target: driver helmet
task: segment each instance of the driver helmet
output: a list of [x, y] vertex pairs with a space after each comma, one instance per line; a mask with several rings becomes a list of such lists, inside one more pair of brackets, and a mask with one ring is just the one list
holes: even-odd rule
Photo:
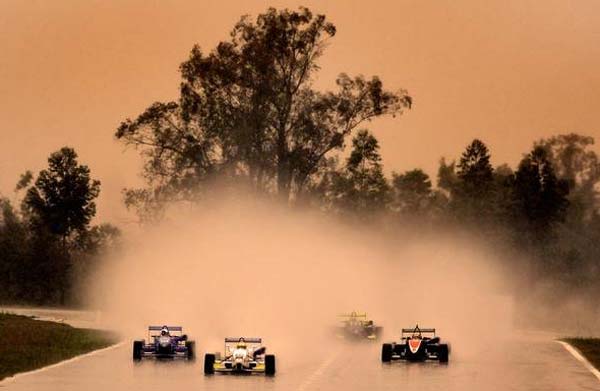
[[243, 337], [241, 338], [240, 338], [236, 346], [237, 349], [246, 349], [247, 346], [245, 341]]
[[161, 333], [160, 331], [161, 336], [169, 336], [169, 330], [167, 326], [163, 326], [161, 329]]

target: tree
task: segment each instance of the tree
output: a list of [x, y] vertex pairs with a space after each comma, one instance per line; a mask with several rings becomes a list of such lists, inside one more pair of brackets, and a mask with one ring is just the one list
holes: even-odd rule
[[462, 155], [458, 165], [458, 177], [471, 187], [477, 190], [479, 187], [488, 185], [492, 178], [493, 169], [490, 163], [490, 155], [487, 146], [481, 141], [475, 138], [462, 154]]
[[413, 103], [406, 91], [392, 92], [385, 90], [379, 78], [350, 77], [342, 73], [337, 80], [337, 92], [320, 92], [313, 89], [312, 83], [327, 42], [336, 32], [335, 26], [322, 15], [315, 15], [305, 7], [295, 11], [270, 9], [252, 21], [248, 16], [242, 18], [233, 29], [230, 40], [219, 43], [207, 56], [196, 45], [192, 50], [189, 59], [181, 65], [181, 95], [178, 102], [156, 103], [136, 119], [123, 121], [115, 136], [126, 143], [141, 148], [146, 159], [145, 174], [153, 195], [190, 198], [189, 189], [196, 191], [209, 179], [217, 175], [244, 179], [261, 191], [276, 194], [286, 202], [301, 197], [312, 176], [317, 174], [329, 152], [343, 148], [345, 139], [361, 124], [379, 116], [400, 114]]
[[93, 226], [79, 237], [77, 243], [77, 250], [86, 255], [96, 255], [101, 252], [111, 250], [120, 247], [121, 230], [117, 227], [107, 223], [95, 226]]
[[164, 103], [156, 102], [134, 120], [127, 120], [121, 124], [116, 133], [116, 137], [127, 145], [140, 149], [144, 162], [143, 175], [150, 189], [126, 190], [126, 201], [131, 207], [140, 203], [146, 205], [138, 207], [148, 212], [152, 209], [152, 205], [159, 206], [169, 199], [193, 199], [200, 183], [210, 178], [227, 164], [225, 158], [219, 163], [219, 149], [225, 149], [219, 146], [215, 135], [190, 120], [184, 120], [180, 105], [174, 102]]
[[396, 208], [403, 213], [414, 214], [418, 215], [422, 214], [430, 208], [430, 203], [432, 195], [432, 185], [428, 175], [420, 169], [415, 169], [401, 174], [393, 173], [394, 203]]
[[594, 182], [600, 180], [600, 163], [597, 154], [588, 148], [594, 145], [594, 138], [573, 133], [551, 137], [548, 140], [542, 139], [534, 145], [542, 147], [547, 150], [548, 158], [552, 163], [555, 169], [557, 177], [565, 180], [569, 182], [570, 187], [590, 181]]
[[445, 158], [441, 158], [439, 164], [437, 176], [437, 187], [445, 192], [447, 197], [454, 192], [459, 180], [456, 173], [456, 165], [454, 161], [450, 163], [446, 162]]
[[497, 228], [510, 228], [510, 224], [512, 223], [512, 213], [514, 209], [514, 202], [513, 193], [515, 181], [515, 174], [511, 167], [506, 164], [502, 164], [495, 169], [493, 173], [493, 193], [488, 207], [496, 222], [502, 226]]
[[49, 284], [55, 284], [60, 296], [60, 303], [64, 305], [70, 280], [69, 273], [72, 262], [70, 251], [73, 245], [70, 241], [75, 237], [86, 233], [90, 223], [96, 212], [94, 199], [99, 195], [100, 187], [100, 181], [90, 179], [90, 171], [87, 166], [78, 164], [75, 150], [66, 146], [51, 154], [48, 160], [48, 168], [40, 172], [33, 186], [29, 188], [23, 201], [23, 208], [29, 220], [33, 232], [32, 245], [33, 258], [37, 263], [35, 268], [37, 272], [47, 274], [43, 276], [38, 276], [38, 281], [43, 279], [46, 285], [41, 287], [46, 290], [45, 294], [50, 294], [55, 287]]
[[340, 212], [349, 212], [363, 217], [367, 217], [384, 211], [388, 203], [390, 187], [383, 173], [381, 165], [381, 158], [377, 139], [366, 130], [360, 130], [352, 140], [353, 148], [347, 160], [343, 171], [335, 175], [332, 181], [329, 197], [333, 208]]
[[599, 235], [598, 226], [600, 215], [600, 162], [597, 154], [591, 149], [594, 143], [594, 138], [572, 133], [556, 136], [538, 141], [535, 146], [543, 148], [554, 169], [558, 181], [568, 185], [569, 191], [567, 197], [568, 205], [558, 224], [554, 224], [552, 240], [546, 247], [552, 250], [550, 257], [552, 263], [547, 266], [546, 274], [553, 274], [554, 278], [568, 285], [581, 287], [587, 284], [594, 285], [598, 274], [597, 260]]
[[493, 169], [490, 163], [490, 156], [488, 148], [482, 141], [475, 139], [466, 149], [463, 153], [458, 164], [458, 170], [457, 174], [460, 181], [461, 195], [472, 198], [484, 195], [490, 191], [493, 178]]
[[0, 299], [10, 301], [14, 301], [22, 298], [28, 287], [25, 277], [27, 270], [26, 266], [28, 242], [27, 229], [7, 199], [0, 198], [0, 284], [2, 287], [0, 294]]
[[451, 200], [453, 209], [457, 212], [460, 218], [465, 218], [470, 221], [484, 219], [488, 217], [489, 206], [493, 189], [493, 171], [490, 161], [490, 155], [487, 146], [481, 141], [475, 138], [463, 153], [457, 166], [458, 167], [457, 176], [458, 180], [453, 189]]
[[525, 228], [521, 233], [529, 233], [526, 237], [532, 237], [536, 240], [543, 241], [551, 237], [554, 225], [559, 222], [564, 221], [565, 215], [568, 205], [567, 195], [569, 190], [566, 181], [561, 181], [557, 178], [552, 164], [549, 159], [547, 151], [542, 147], [534, 147], [532, 152], [525, 156], [521, 162], [515, 176], [514, 192], [515, 204], [515, 211], [517, 218], [525, 223]]
[[34, 224], [38, 224], [49, 230], [53, 234], [60, 236], [65, 240], [75, 233], [85, 231], [96, 212], [95, 198], [100, 194], [100, 181], [90, 179], [90, 169], [85, 165], [80, 165], [77, 160], [77, 155], [73, 148], [64, 147], [58, 151], [51, 154], [48, 160], [48, 169], [40, 171], [34, 185], [28, 189], [24, 202], [25, 209], [32, 217]]
[[571, 219], [582, 222], [590, 219], [599, 213], [600, 207], [600, 160], [598, 156], [591, 148], [594, 143], [594, 138], [572, 133], [552, 137], [546, 140], [541, 140], [535, 144], [545, 149], [559, 179], [566, 181], [569, 185], [570, 191], [569, 195]]

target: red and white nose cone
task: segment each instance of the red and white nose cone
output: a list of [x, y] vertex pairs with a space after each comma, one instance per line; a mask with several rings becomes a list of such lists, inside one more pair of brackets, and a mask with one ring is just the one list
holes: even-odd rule
[[408, 341], [410, 351], [414, 354], [418, 352], [419, 349], [421, 344], [421, 340], [417, 339], [412, 339]]

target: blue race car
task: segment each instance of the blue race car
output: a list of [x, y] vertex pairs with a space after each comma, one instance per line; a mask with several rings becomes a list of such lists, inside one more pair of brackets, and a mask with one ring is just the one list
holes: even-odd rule
[[147, 357], [164, 358], [168, 358], [172, 359], [179, 358], [185, 359], [190, 361], [195, 359], [195, 342], [188, 339], [187, 335], [183, 334], [183, 328], [180, 326], [148, 326], [148, 340], [137, 340], [133, 342], [133, 361], [139, 361]]

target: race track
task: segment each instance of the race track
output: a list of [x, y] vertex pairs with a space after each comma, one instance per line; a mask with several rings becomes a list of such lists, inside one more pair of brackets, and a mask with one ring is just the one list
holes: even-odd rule
[[[156, 390], [176, 389], [181, 390], [296, 390], [300, 391], [319, 390], [462, 390], [600, 390], [600, 382], [549, 335], [542, 333], [525, 333], [521, 332], [501, 341], [490, 340], [475, 351], [461, 352], [460, 341], [453, 341], [453, 352], [447, 365], [435, 363], [409, 364], [401, 362], [382, 364], [379, 360], [380, 343], [363, 343], [353, 344], [333, 340], [327, 354], [311, 356], [310, 348], [304, 344], [297, 349], [305, 355], [278, 354], [278, 371], [276, 377], [216, 375], [208, 377], [202, 375], [202, 353], [195, 363], [146, 361], [139, 363], [132, 363], [130, 343], [42, 371], [17, 377], [0, 383], [0, 388], [7, 391], [70, 391], [89, 390], [93, 391]], [[197, 338], [198, 349], [201, 354], [205, 349]]]

